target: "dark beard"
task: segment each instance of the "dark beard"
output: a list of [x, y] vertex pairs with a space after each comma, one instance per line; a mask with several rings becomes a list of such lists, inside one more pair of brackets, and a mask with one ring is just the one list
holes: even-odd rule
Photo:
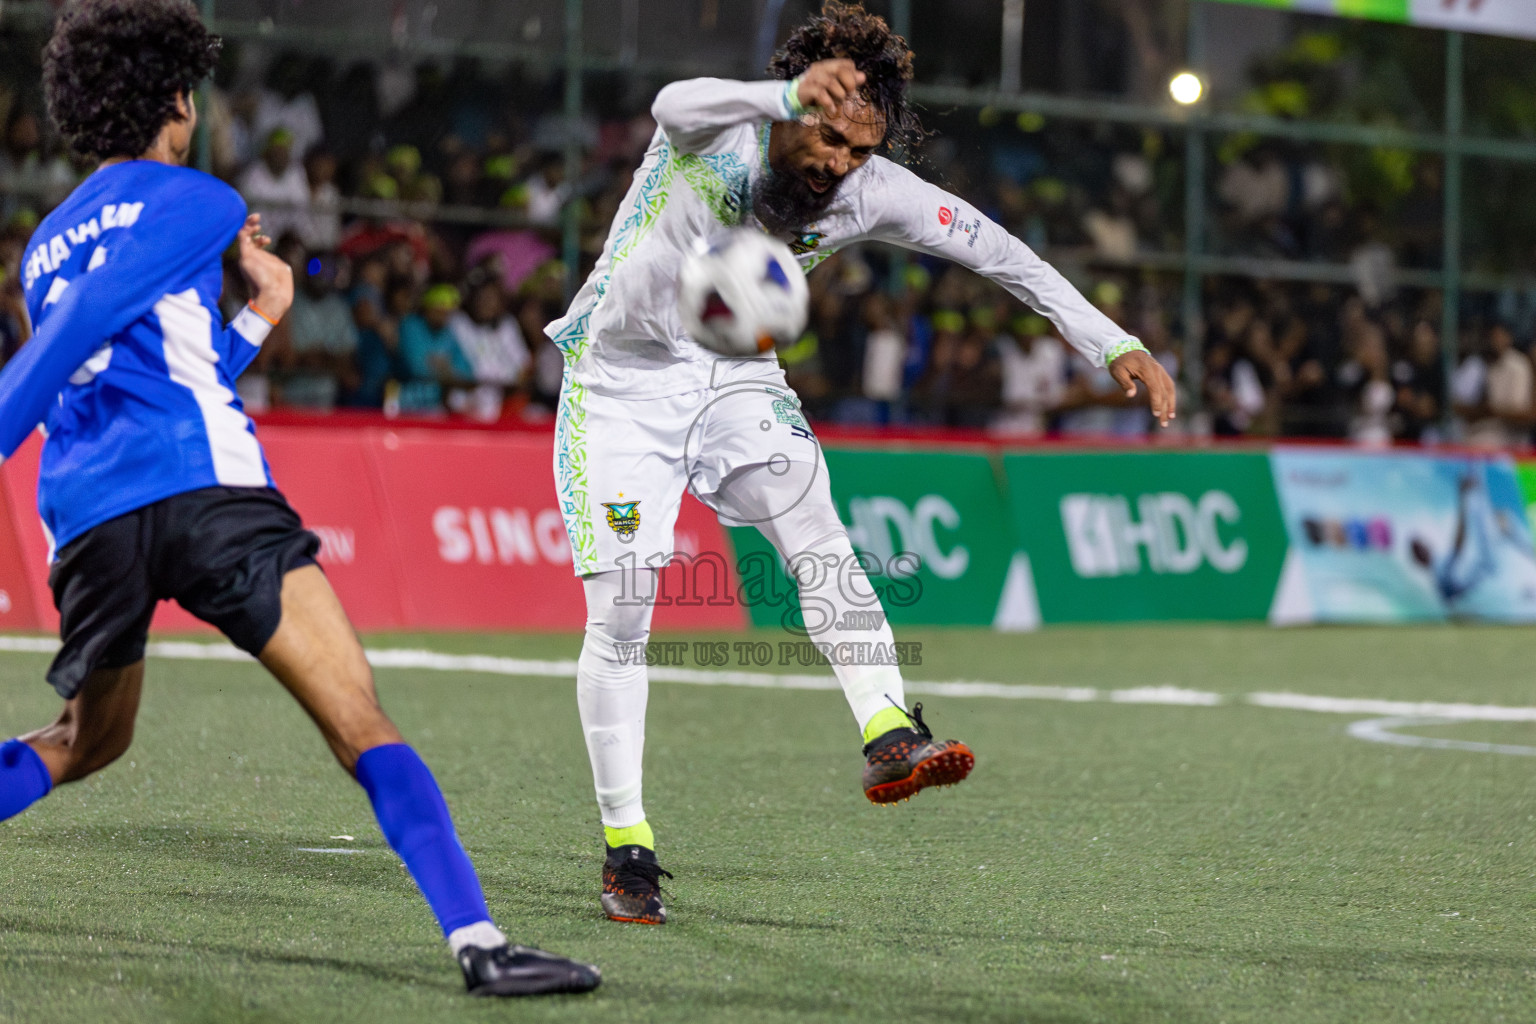
[[752, 190], [753, 210], [759, 222], [771, 235], [799, 235], [825, 212], [836, 197], [842, 182], [837, 178], [824, 193], [816, 193], [803, 178], [792, 173], [779, 171], [769, 168], [754, 184]]

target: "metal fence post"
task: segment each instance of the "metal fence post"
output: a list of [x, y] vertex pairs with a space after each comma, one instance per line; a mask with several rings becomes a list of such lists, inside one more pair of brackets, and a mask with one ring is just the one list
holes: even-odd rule
[[1452, 376], [1456, 367], [1459, 343], [1461, 286], [1463, 162], [1461, 144], [1464, 125], [1464, 35], [1457, 31], [1447, 31], [1446, 70], [1444, 186], [1442, 294], [1443, 302], [1441, 331], [1443, 376], [1442, 421], [1448, 430], [1454, 419], [1452, 405]]
[[[199, 84], [193, 101], [197, 106], [198, 119], [195, 130], [194, 144], [196, 168], [205, 173], [212, 173], [213, 167], [210, 130], [208, 120], [210, 114], [209, 103], [211, 92], [208, 81]], [[211, 30], [213, 26], [215, 13], [215, 0], [200, 0], [200, 11], [203, 23]]]
[[582, 0], [565, 0], [565, 67], [564, 112], [565, 118], [564, 161], [567, 196], [562, 212], [562, 258], [565, 270], [565, 287], [567, 299], [574, 297], [579, 285], [580, 261], [580, 200], [578, 185], [582, 170], [582, 158], [580, 132], [583, 93]]
[[1000, 91], [1007, 93], [1018, 93], [1022, 88], [1022, 54], [1026, 6], [1025, 0], [1004, 0], [1001, 31], [1001, 60]]
[[[1186, 402], [1191, 413], [1199, 411], [1203, 404], [1203, 258], [1205, 247], [1206, 217], [1206, 135], [1201, 106], [1190, 107], [1186, 129], [1184, 279], [1182, 304], [1183, 346], [1180, 363], [1187, 390]], [[1191, 0], [1188, 13], [1187, 42], [1187, 62], [1189, 70], [1199, 75], [1205, 61], [1204, 8], [1201, 0]]]
[[[887, 291], [892, 296], [899, 299], [904, 294], [909, 258], [907, 250], [898, 248], [892, 251], [888, 267]], [[894, 33], [902, 37], [910, 46], [911, 40], [911, 0], [892, 0], [890, 11], [890, 27]], [[891, 154], [898, 162], [902, 161], [905, 152], [899, 150]]]

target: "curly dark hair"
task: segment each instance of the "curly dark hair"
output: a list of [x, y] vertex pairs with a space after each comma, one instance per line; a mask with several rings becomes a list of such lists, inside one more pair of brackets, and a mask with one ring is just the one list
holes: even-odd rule
[[76, 0], [63, 10], [43, 54], [43, 83], [49, 115], [76, 152], [99, 157], [137, 157], [149, 149], [165, 124], [176, 117], [176, 94], [189, 93], [213, 70], [223, 41], [205, 28], [191, 0]]
[[818, 61], [839, 58], [850, 59], [867, 77], [860, 93], [881, 116], [887, 128], [883, 146], [910, 148], [920, 142], [924, 134], [917, 115], [908, 99], [907, 88], [913, 77], [913, 54], [904, 38], [893, 33], [884, 19], [865, 10], [860, 3], [825, 0], [821, 12], [799, 25], [769, 63], [768, 72], [780, 80], [794, 79]]

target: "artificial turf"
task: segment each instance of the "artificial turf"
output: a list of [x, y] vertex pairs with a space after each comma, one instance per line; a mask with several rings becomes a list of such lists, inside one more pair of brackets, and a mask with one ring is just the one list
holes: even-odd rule
[[[667, 869], [671, 923], [659, 929], [607, 923], [598, 912], [599, 835], [571, 681], [387, 669], [378, 674], [384, 704], [438, 774], [501, 925], [518, 939], [599, 962], [606, 982], [594, 996], [509, 1003], [470, 1000], [410, 879], [383, 843], [361, 792], [336, 769], [303, 713], [252, 664], [153, 661], [134, 749], [90, 781], [65, 787], [0, 829], [0, 1019], [34, 1021], [432, 1021], [458, 1019], [649, 1021], [1528, 1021], [1536, 1018], [1536, 758], [1376, 745], [1347, 736], [1348, 716], [1261, 708], [1233, 700], [1214, 707], [925, 697], [930, 724], [975, 746], [979, 763], [969, 782], [886, 810], [868, 805], [858, 789], [858, 737], [839, 693], [655, 683], [650, 691], [647, 804]], [[1186, 627], [1054, 630], [1034, 635], [903, 631], [925, 647], [913, 677], [1110, 688], [1169, 684], [1230, 695], [1281, 689], [1320, 695], [1532, 705], [1536, 630], [1456, 628], [1303, 630]], [[40, 655], [0, 654], [0, 736], [31, 728], [56, 712]], [[377, 638], [376, 644], [542, 658], [575, 656], [576, 637], [436, 636]], [[1440, 727], [1435, 736], [1536, 745], [1536, 724], [1480, 723]]]

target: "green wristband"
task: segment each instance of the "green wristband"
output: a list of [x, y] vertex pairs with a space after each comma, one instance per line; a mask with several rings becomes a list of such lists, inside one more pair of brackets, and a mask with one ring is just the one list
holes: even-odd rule
[[1108, 366], [1124, 355], [1133, 352], [1148, 352], [1147, 348], [1138, 340], [1134, 338], [1129, 338], [1109, 349], [1105, 356], [1105, 365]]
[[802, 78], [796, 77], [787, 84], [785, 92], [785, 104], [792, 120], [796, 120], [803, 116], [808, 110], [802, 103], [799, 97], [799, 86]]

